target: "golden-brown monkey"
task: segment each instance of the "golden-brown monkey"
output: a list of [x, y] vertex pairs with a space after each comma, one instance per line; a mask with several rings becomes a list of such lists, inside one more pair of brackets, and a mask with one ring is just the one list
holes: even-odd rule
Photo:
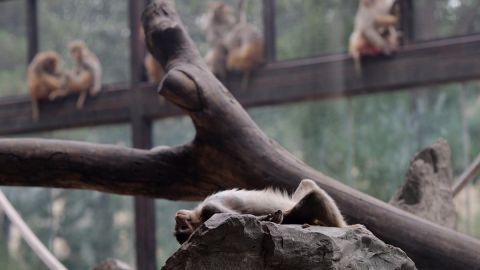
[[28, 66], [27, 75], [28, 86], [32, 102], [32, 116], [35, 121], [37, 121], [39, 117], [39, 111], [38, 100], [48, 98], [53, 99], [62, 94], [65, 84], [65, 76], [59, 71], [59, 67], [61, 58], [55, 51], [47, 51], [45, 52], [39, 52]]
[[176, 222], [174, 235], [180, 244], [184, 243], [197, 228], [212, 216], [217, 213], [250, 214], [259, 216], [261, 220], [285, 224], [305, 224], [338, 227], [345, 227], [347, 225], [335, 202], [324, 190], [319, 187], [311, 180], [306, 179], [301, 181], [295, 192], [291, 196], [283, 192], [271, 189], [261, 190], [240, 190], [236, 189], [223, 191], [212, 195], [208, 197], [193, 210], [178, 210], [175, 217]]
[[239, 16], [237, 12], [230, 6], [220, 1], [209, 3], [209, 7], [207, 12], [201, 16], [198, 22], [205, 35], [209, 48], [205, 58], [207, 65], [214, 75], [222, 81], [226, 80], [227, 69], [226, 67], [227, 51], [225, 47], [225, 39], [228, 33], [238, 24]]
[[210, 48], [205, 56], [205, 61], [211, 72], [221, 81], [225, 81], [227, 76], [226, 59], [227, 61], [227, 50], [224, 44], [218, 44]]
[[96, 55], [89, 50], [85, 42], [80, 40], [70, 42], [69, 46], [70, 54], [77, 64], [73, 71], [68, 74], [67, 88], [70, 91], [79, 93], [79, 98], [77, 102], [77, 108], [82, 110], [87, 97], [89, 94], [93, 96], [97, 95], [101, 91], [102, 77], [102, 67]]
[[219, 44], [223, 43], [225, 37], [233, 28], [239, 21], [239, 17], [238, 13], [234, 9], [234, 8], [221, 1], [218, 1], [209, 3], [208, 11], [200, 17], [198, 22], [206, 37], [207, 42], [210, 47], [213, 47]]
[[263, 37], [255, 26], [246, 22], [245, 0], [239, 0], [238, 5], [236, 9], [222, 2], [215, 2], [210, 4], [208, 12], [200, 18], [200, 23], [201, 27], [204, 31], [210, 48], [205, 58], [208, 66], [215, 75], [222, 80], [226, 77], [227, 71], [237, 71], [244, 72], [244, 79], [242, 83], [242, 88], [246, 88], [249, 76], [252, 70], [260, 65], [264, 62], [264, 44]]
[[398, 16], [391, 14], [392, 8], [396, 0], [360, 0], [359, 7], [355, 19], [355, 27], [350, 37], [349, 46], [349, 52], [355, 62], [355, 66], [357, 73], [361, 73], [361, 59], [362, 55], [377, 55], [381, 53], [387, 55], [391, 55], [398, 47], [399, 34], [395, 27], [399, 20]]
[[152, 83], [160, 83], [163, 78], [165, 74], [163, 67], [160, 64], [150, 53], [147, 53], [145, 57], [144, 62], [145, 68], [147, 72], [148, 81]]
[[242, 84], [242, 89], [246, 89], [248, 84], [249, 76], [253, 70], [264, 63], [264, 40], [262, 35], [254, 25], [245, 22], [241, 22], [234, 27], [234, 28], [227, 36], [225, 40], [225, 46], [228, 53], [226, 63], [227, 71], [239, 71], [244, 73], [244, 78]]

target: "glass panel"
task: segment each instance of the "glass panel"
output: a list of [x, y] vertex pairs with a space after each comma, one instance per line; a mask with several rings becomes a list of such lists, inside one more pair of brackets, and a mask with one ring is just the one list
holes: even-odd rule
[[81, 39], [85, 40], [91, 50], [96, 53], [103, 66], [104, 74], [104, 83], [123, 82], [128, 81], [130, 64], [129, 59], [129, 30], [128, 11], [127, 7], [128, 1], [124, 0], [114, 2], [115, 4], [106, 1], [90, 0], [74, 0], [66, 1], [47, 0], [39, 2], [40, 42], [41, 50], [56, 50], [62, 54], [64, 62], [64, 67], [69, 68], [72, 66], [72, 60], [68, 53], [67, 47], [70, 41], [77, 39]]
[[475, 33], [480, 32], [480, 0], [437, 0], [435, 1], [413, 1], [415, 13], [414, 19], [415, 23], [415, 35], [417, 40], [424, 40]]
[[0, 2], [0, 88], [0, 96], [26, 94], [27, 92], [26, 82], [27, 52], [27, 44], [25, 24], [25, 1], [21, 0], [14, 1]]
[[[157, 251], [158, 265], [160, 266], [164, 265], [165, 261], [170, 256], [178, 249], [179, 245], [173, 235], [175, 222], [174, 220], [175, 212], [180, 209], [191, 209], [197, 204], [193, 202], [175, 202], [164, 200], [156, 200], [156, 204], [157, 244]], [[190, 119], [186, 117], [170, 119], [155, 122], [154, 127], [154, 145], [170, 145], [168, 146], [180, 145], [191, 141], [195, 135], [195, 131]]]
[[353, 18], [355, 14], [358, 2], [349, 0], [325, 0], [321, 1], [315, 0], [275, 0], [277, 8], [276, 12], [277, 44], [277, 56], [278, 60], [282, 60], [305, 57], [328, 53], [346, 51], [348, 44], [348, 39], [353, 27]]
[[[22, 215], [34, 232], [49, 249], [65, 264], [68, 269], [92, 269], [95, 264], [108, 258], [117, 258], [134, 266], [135, 261], [134, 239], [134, 216], [131, 197], [114, 195], [90, 191], [32, 188], [2, 188], [12, 203]], [[17, 232], [0, 213], [0, 238], [5, 240], [0, 242], [0, 269], [4, 270], [31, 269], [47, 269], [20, 237]], [[117, 144], [129, 146], [131, 140], [130, 125], [120, 125], [66, 130], [27, 135], [30, 137], [38, 137]]]

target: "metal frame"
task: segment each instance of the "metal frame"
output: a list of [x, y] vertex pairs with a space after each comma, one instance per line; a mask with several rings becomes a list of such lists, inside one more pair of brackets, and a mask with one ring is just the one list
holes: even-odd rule
[[[414, 44], [412, 0], [401, 0], [401, 13], [410, 15], [402, 17], [401, 27], [404, 35], [404, 47], [394, 59], [367, 59], [364, 63], [363, 75], [359, 77], [353, 69], [353, 65], [347, 55], [343, 53], [293, 61], [275, 62], [276, 58], [275, 0], [263, 0], [263, 9], [267, 67], [255, 73], [249, 83], [249, 91], [241, 91], [241, 76], [233, 76], [228, 83], [228, 87], [244, 106], [251, 107], [282, 104], [306, 100], [387, 92], [400, 89], [412, 89], [419, 86], [466, 81], [480, 78], [480, 35], [433, 41], [420, 44]], [[181, 111], [169, 104], [161, 104], [156, 96], [153, 85], [142, 83], [142, 62], [145, 50], [144, 45], [140, 37], [140, 15], [146, 0], [129, 0], [129, 10], [131, 34], [131, 82], [127, 85], [110, 85], [97, 97], [88, 101], [86, 108], [81, 111], [75, 109], [75, 97], [68, 97], [62, 100], [46, 104], [41, 104], [42, 117], [39, 122], [32, 122], [29, 97], [25, 96], [0, 98], [0, 135], [8, 135], [77, 127], [124, 123], [131, 123], [133, 138], [133, 146], [139, 148], [150, 148], [152, 144], [152, 120], [180, 115]], [[154, 200], [135, 197], [135, 217], [137, 261], [137, 269], [156, 269], [155, 215]], [[28, 57], [29, 62], [37, 52], [39, 47], [38, 35], [37, 0], [26, 0], [27, 10]]]

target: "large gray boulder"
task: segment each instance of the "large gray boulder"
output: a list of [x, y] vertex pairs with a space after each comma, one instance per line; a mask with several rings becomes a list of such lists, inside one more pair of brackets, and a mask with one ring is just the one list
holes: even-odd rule
[[417, 153], [410, 165], [405, 181], [390, 201], [391, 204], [401, 209], [438, 224], [454, 229], [456, 226], [457, 216], [453, 199], [452, 185], [453, 181], [451, 161], [451, 153], [449, 145], [447, 141], [443, 139], [439, 139], [431, 146]]
[[204, 223], [180, 249], [171, 257], [167, 260], [166, 264], [162, 269], [169, 270], [185, 269], [189, 270], [260, 269], [273, 269], [277, 270], [290, 269], [370, 269], [381, 270], [394, 269], [403, 270], [416, 269], [414, 264], [401, 249], [386, 244], [377, 238], [363, 226], [355, 225], [344, 228], [334, 228], [314, 226], [307, 227], [299, 225], [279, 225], [274, 223], [259, 221], [255, 216], [245, 215], [217, 214]]

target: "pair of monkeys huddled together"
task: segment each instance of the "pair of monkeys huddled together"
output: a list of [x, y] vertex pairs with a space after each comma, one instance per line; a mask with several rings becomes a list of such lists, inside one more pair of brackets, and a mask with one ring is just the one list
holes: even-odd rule
[[38, 53], [29, 65], [27, 73], [28, 79], [28, 86], [32, 101], [32, 116], [36, 122], [39, 118], [39, 110], [38, 101], [41, 99], [48, 99], [52, 100], [73, 93], [78, 93], [79, 97], [77, 103], [77, 108], [82, 109], [89, 94], [93, 96], [99, 93], [101, 89], [102, 79], [102, 67], [96, 55], [88, 49], [87, 45], [83, 41], [77, 40], [69, 44], [70, 54], [74, 60], [75, 66], [73, 70], [69, 72], [64, 72], [60, 70], [61, 56], [54, 51], [47, 51]]
[[[253, 70], [264, 63], [264, 40], [262, 35], [258, 29], [252, 24], [247, 22], [245, 8], [246, 0], [239, 0], [236, 8], [221, 1], [210, 2], [208, 6], [208, 11], [197, 20], [199, 25], [205, 36], [209, 49], [205, 56], [205, 61], [211, 72], [221, 81], [225, 81], [228, 72], [243, 72], [244, 76], [242, 83], [242, 89], [246, 88], [250, 74]], [[147, 54], [144, 61], [148, 78], [150, 82], [160, 82], [164, 74], [164, 70], [151, 54]]]
[[228, 71], [244, 72], [244, 76], [242, 89], [246, 88], [250, 74], [254, 69], [264, 63], [264, 41], [263, 36], [257, 28], [252, 24], [247, 22], [245, 8], [246, 0], [239, 0], [236, 8], [220, 1], [210, 3], [208, 11], [198, 19], [198, 23], [205, 35], [209, 48], [205, 58], [206, 63], [210, 69], [220, 80], [225, 81]]

